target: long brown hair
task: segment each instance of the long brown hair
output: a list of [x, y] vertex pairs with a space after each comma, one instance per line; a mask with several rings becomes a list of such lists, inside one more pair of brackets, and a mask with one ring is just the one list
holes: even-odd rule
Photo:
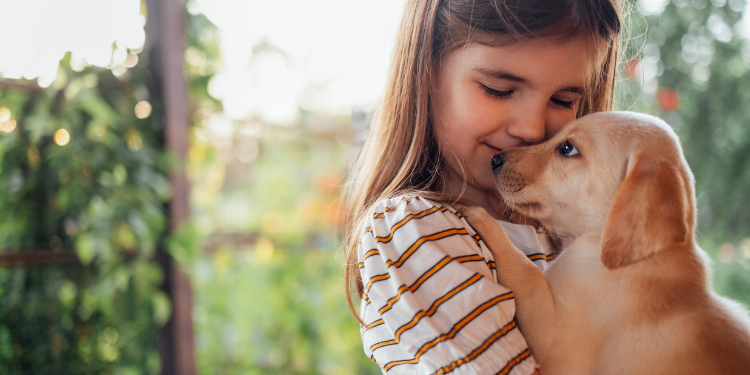
[[623, 10], [616, 0], [407, 0], [392, 59], [385, 94], [374, 120], [365, 145], [349, 176], [347, 195], [345, 287], [347, 301], [350, 309], [359, 322], [363, 324], [352, 302], [351, 285], [355, 285], [357, 295], [361, 295], [363, 286], [357, 267], [357, 246], [362, 225], [373, 204], [380, 199], [414, 191], [425, 197], [440, 201], [457, 198], [444, 196], [434, 189], [443, 163], [433, 132], [429, 117], [430, 101], [433, 79], [441, 59], [447, 53], [473, 42], [492, 45], [521, 41], [539, 37], [552, 36], [564, 39], [576, 36], [588, 36], [595, 44], [598, 58], [590, 85], [579, 106], [578, 117], [590, 113], [612, 109]]

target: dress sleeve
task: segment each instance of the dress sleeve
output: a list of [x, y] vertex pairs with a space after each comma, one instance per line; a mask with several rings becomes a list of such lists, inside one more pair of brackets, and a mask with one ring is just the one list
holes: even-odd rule
[[512, 291], [496, 283], [494, 263], [491, 254], [478, 236], [453, 208], [418, 197], [402, 196], [379, 202], [363, 228], [358, 250], [359, 268], [364, 287], [361, 315], [366, 325], [361, 328], [365, 352], [388, 374], [410, 373], [501, 374], [531, 374], [536, 364], [514, 320], [515, 307]]

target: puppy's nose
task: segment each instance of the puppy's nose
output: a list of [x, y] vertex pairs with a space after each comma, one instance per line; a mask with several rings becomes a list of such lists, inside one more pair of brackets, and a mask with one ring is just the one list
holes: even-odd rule
[[497, 153], [492, 159], [492, 168], [494, 172], [496, 172], [503, 167], [503, 166], [505, 162], [504, 155], [503, 153]]

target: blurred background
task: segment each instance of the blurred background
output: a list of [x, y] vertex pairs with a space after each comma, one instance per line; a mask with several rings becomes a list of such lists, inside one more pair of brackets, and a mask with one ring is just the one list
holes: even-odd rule
[[[358, 326], [346, 307], [343, 290], [342, 210], [340, 196], [346, 173], [366, 135], [370, 118], [384, 87], [386, 69], [405, 0], [362, 1], [150, 0], [0, 0], [0, 374], [377, 374], [381, 371], [363, 354]], [[687, 158], [696, 176], [699, 210], [699, 243], [713, 257], [715, 288], [720, 293], [750, 304], [750, 7], [742, 0], [656, 0], [633, 3], [619, 80], [617, 106], [662, 116], [680, 135]]]

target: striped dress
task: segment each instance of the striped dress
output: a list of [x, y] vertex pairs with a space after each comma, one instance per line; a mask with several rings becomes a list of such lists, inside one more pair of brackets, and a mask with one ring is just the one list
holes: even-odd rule
[[[360, 313], [366, 325], [360, 328], [365, 352], [386, 374], [531, 374], [537, 365], [514, 320], [515, 306], [512, 292], [497, 283], [495, 265], [491, 254], [481, 239], [454, 208], [419, 197], [401, 196], [379, 202], [365, 224], [358, 247], [359, 269], [364, 286]], [[543, 269], [554, 256], [546, 239], [529, 226], [501, 222], [516, 246]]]

